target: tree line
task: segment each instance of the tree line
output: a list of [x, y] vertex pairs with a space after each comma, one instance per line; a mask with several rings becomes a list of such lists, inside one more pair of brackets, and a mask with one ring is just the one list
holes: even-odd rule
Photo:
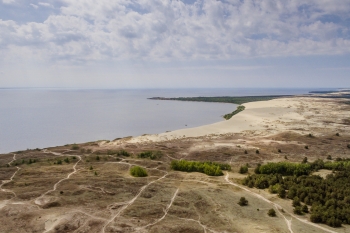
[[198, 172], [206, 174], [210, 176], [222, 176], [223, 174], [222, 170], [231, 170], [231, 166], [227, 164], [218, 163], [212, 162], [204, 162], [194, 161], [178, 160], [180, 161], [173, 160], [171, 163], [171, 169], [179, 171], [192, 172]]

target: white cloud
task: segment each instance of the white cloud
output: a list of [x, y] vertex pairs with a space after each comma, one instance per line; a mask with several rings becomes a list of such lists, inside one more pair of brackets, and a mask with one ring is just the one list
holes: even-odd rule
[[38, 6], [34, 4], [31, 4], [29, 5], [36, 9], [38, 9]]
[[[9, 52], [21, 50], [32, 51], [35, 55], [55, 60], [81, 61], [110, 59], [183, 60], [229, 59], [233, 58], [325, 54], [342, 54], [350, 52], [349, 27], [339, 23], [325, 20], [321, 17], [335, 17], [346, 20], [350, 14], [350, 5], [344, 1], [319, 0], [311, 0], [306, 3], [300, 0], [289, 1], [281, 0], [247, 0], [243, 1], [233, 0], [224, 1], [208, 0], [198, 0], [193, 4], [186, 4], [181, 1], [161, 0], [120, 0], [116, 1], [104, 0], [95, 1], [77, 0], [63, 0], [64, 4], [61, 8], [60, 14], [50, 16], [42, 23], [33, 22], [22, 24], [11, 21], [0, 21], [0, 51]], [[39, 2], [38, 5], [49, 7], [50, 3]]]
[[40, 2], [38, 2], [38, 5], [46, 7], [52, 7], [52, 5], [48, 3]]
[[5, 4], [12, 4], [16, 2], [16, 0], [3, 0], [1, 1]]

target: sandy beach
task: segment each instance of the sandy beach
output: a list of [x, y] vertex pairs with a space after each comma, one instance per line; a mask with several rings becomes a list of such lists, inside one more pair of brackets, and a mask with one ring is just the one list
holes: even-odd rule
[[299, 97], [282, 98], [266, 101], [260, 101], [243, 104], [245, 106], [245, 110], [234, 116], [230, 119], [211, 124], [193, 128], [186, 128], [164, 133], [152, 135], [145, 135], [112, 142], [110, 145], [120, 145], [126, 142], [131, 143], [156, 142], [192, 137], [215, 136], [221, 136], [227, 134], [235, 134], [239, 133], [243, 135], [260, 136], [264, 136], [276, 134], [286, 131], [290, 131], [302, 133], [309, 132], [315, 134], [322, 134], [322, 132], [336, 131], [345, 132], [349, 129], [349, 125], [343, 125], [341, 121], [347, 117], [347, 112], [339, 111], [344, 107], [341, 103], [344, 99], [332, 100], [323, 98]]

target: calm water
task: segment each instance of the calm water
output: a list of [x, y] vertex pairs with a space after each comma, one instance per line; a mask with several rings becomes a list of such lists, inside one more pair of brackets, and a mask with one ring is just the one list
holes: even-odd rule
[[29, 148], [38, 148], [105, 139], [111, 140], [120, 137], [160, 133], [167, 131], [188, 127], [193, 127], [216, 122], [223, 120], [221, 116], [232, 111], [237, 107], [232, 104], [190, 102], [147, 100], [150, 97], [227, 96], [286, 94], [297, 94], [308, 93], [308, 89], [192, 89], [176, 90], [172, 89], [164, 90], [104, 90], [38, 89], [0, 89], [0, 153], [21, 150]]

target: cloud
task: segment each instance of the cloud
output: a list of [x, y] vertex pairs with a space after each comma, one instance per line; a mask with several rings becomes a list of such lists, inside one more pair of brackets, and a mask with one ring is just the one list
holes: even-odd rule
[[36, 9], [38, 9], [38, 6], [34, 4], [31, 4], [29, 5]]
[[[116, 1], [102, 0], [96, 1], [74, 0], [62, 0], [62, 5], [58, 14], [52, 14], [43, 22], [30, 22], [22, 24], [9, 20], [0, 21], [0, 48], [2, 53], [24, 50], [37, 56], [56, 61], [73, 61], [82, 62], [92, 60], [121, 60], [130, 59], [153, 60], [197, 60], [226, 59], [246, 57], [290, 56], [328, 54], [350, 54], [350, 35], [349, 26], [350, 4], [340, 0], [337, 4], [330, 0], [311, 0], [307, 2], [299, 0], [290, 1], [278, 0], [235, 0], [225, 1], [207, 0], [187, 1], [155, 0], [120, 0]], [[31, 6], [40, 6], [51, 7], [50, 3], [39, 2]], [[337, 21], [331, 20], [336, 17]]]
[[12, 4], [16, 2], [16, 0], [3, 0], [1, 1], [5, 4]]
[[51, 4], [42, 2], [38, 2], [38, 5], [46, 7], [53, 7]]

